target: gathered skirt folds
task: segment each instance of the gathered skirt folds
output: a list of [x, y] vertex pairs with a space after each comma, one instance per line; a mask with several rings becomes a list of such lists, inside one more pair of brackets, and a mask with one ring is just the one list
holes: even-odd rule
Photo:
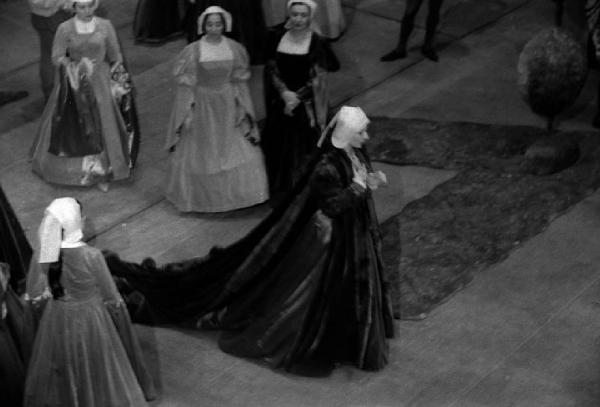
[[104, 304], [98, 297], [81, 301], [70, 301], [52, 300], [48, 302], [42, 318], [34, 345], [30, 366], [26, 381], [24, 403], [24, 407], [134, 407], [147, 405], [143, 394], [118, 333]]
[[8, 319], [0, 317], [0, 398], [3, 402], [2, 405], [11, 406], [19, 406], [22, 401], [25, 376], [25, 369], [20, 350], [15, 338], [14, 331], [11, 327]]
[[96, 100], [101, 126], [103, 150], [98, 154], [76, 157], [55, 155], [49, 151], [51, 143], [53, 118], [58, 108], [60, 85], [56, 85], [43, 112], [37, 136], [31, 150], [33, 171], [47, 182], [63, 185], [74, 185], [87, 186], [102, 182], [125, 179], [129, 177], [131, 168], [131, 160], [129, 150], [129, 135], [124, 121], [118, 106], [112, 95], [110, 85], [110, 70], [108, 64], [102, 63], [96, 66], [94, 73], [89, 80]]
[[268, 186], [264, 160], [260, 147], [253, 145], [244, 137], [242, 129], [235, 124], [235, 100], [231, 86], [214, 88], [204, 87], [196, 91], [196, 102], [192, 112], [193, 118], [191, 125], [183, 128], [181, 138], [172, 154], [166, 190], [166, 196], [181, 212], [223, 212], [251, 206], [264, 202], [269, 198]]

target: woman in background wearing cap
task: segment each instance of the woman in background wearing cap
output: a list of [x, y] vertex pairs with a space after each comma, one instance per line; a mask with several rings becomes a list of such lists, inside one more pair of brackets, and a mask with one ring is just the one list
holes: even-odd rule
[[74, 6], [76, 16], [59, 25], [53, 44], [52, 59], [60, 74], [43, 114], [36, 138], [31, 149], [33, 171], [47, 182], [66, 185], [97, 186], [104, 191], [108, 191], [108, 181], [129, 178], [140, 136], [136, 124], [127, 113], [132, 106], [121, 103], [131, 95], [131, 84], [122, 64], [123, 59], [115, 31], [110, 21], [94, 16], [99, 0], [76, 0]]
[[268, 199], [267, 181], [262, 152], [258, 146], [259, 136], [255, 121], [254, 111], [247, 83], [250, 76], [248, 55], [242, 45], [224, 36], [223, 32], [232, 29], [231, 15], [220, 7], [211, 5], [199, 18], [199, 28], [204, 35], [197, 41], [187, 46], [177, 58], [174, 71], [177, 88], [165, 146], [172, 154], [165, 196], [182, 212], [223, 212], [259, 204]]
[[196, 41], [201, 34], [201, 30], [198, 24], [198, 17], [204, 10], [210, 6], [218, 6], [227, 10], [232, 14], [233, 24], [227, 35], [239, 42], [245, 47], [250, 57], [250, 63], [254, 65], [263, 63], [266, 28], [263, 15], [262, 0], [186, 0], [187, 4], [187, 9], [184, 21], [184, 28], [187, 34], [188, 43]]
[[97, 407], [119, 406], [128, 407], [146, 406], [142, 386], [148, 398], [152, 398], [154, 390], [124, 303], [115, 286], [100, 250], [86, 245], [83, 241], [81, 209], [79, 204], [74, 198], [60, 198], [54, 200], [46, 209], [39, 230], [40, 243], [36, 266], [29, 270], [27, 285], [27, 302], [38, 302], [47, 300], [36, 335], [27, 374], [24, 402], [24, 407], [55, 407], [74, 406]]
[[295, 184], [305, 159], [314, 151], [319, 134], [324, 127], [328, 108], [326, 72], [339, 70], [339, 62], [325, 41], [313, 31], [312, 24], [317, 6], [313, 0], [289, 0], [287, 4], [288, 21], [270, 30], [266, 46], [266, 59], [264, 84], [265, 92], [266, 120], [262, 138], [262, 145], [265, 155], [271, 195], [276, 201]]
[[[345, 20], [342, 8], [341, 0], [315, 0], [319, 12], [315, 15], [316, 31], [325, 38], [332, 40], [338, 39], [344, 31], [346, 26]], [[273, 26], [286, 20], [286, 4], [288, 0], [263, 0], [263, 7], [267, 26]]]
[[380, 370], [388, 361], [388, 339], [394, 334], [390, 296], [382, 263], [380, 233], [371, 192], [386, 182], [384, 174], [373, 170], [362, 145], [368, 138], [366, 131], [369, 120], [360, 108], [346, 106], [340, 110], [322, 137], [321, 148], [310, 161], [309, 167], [296, 186], [267, 217], [242, 239], [228, 247], [213, 249], [208, 256], [157, 267], [153, 261], [145, 261], [140, 265], [121, 261], [116, 254], [107, 254], [107, 262], [113, 274], [126, 282], [123, 286], [138, 291], [146, 300], [138, 314], [155, 316], [153, 322], [185, 322], [224, 330], [219, 341], [221, 349], [234, 355], [261, 359], [269, 364], [299, 374], [324, 375], [338, 364], [349, 364], [365, 370]]

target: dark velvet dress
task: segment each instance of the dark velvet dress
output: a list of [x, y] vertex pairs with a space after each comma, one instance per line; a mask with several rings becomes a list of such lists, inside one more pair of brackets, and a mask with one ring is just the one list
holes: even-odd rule
[[181, 1], [175, 0], [139, 0], [137, 4], [133, 25], [135, 41], [149, 43], [161, 43], [178, 36], [183, 33], [183, 22]]
[[28, 268], [32, 253], [31, 247], [8, 200], [0, 186], [0, 262], [6, 262], [10, 267], [11, 277], [10, 284], [16, 292], [21, 293], [23, 288], [26, 273]]
[[[273, 212], [244, 238], [229, 247], [214, 250], [206, 257], [157, 267], [149, 260], [140, 265], [124, 262], [114, 254], [106, 254], [108, 265], [125, 294], [136, 291], [144, 297], [144, 303], [130, 304], [134, 310], [133, 315], [157, 322], [191, 322], [203, 327], [215, 327], [224, 331], [218, 343], [224, 351], [243, 357], [259, 358], [273, 366], [299, 372], [306, 366], [317, 365], [332, 367], [336, 363], [349, 363], [366, 370], [378, 370], [386, 364], [388, 353], [387, 338], [393, 337], [393, 323], [390, 298], [381, 260], [379, 229], [370, 192], [352, 183], [351, 163], [343, 151], [331, 148], [303, 176], [301, 181]], [[362, 152], [356, 151], [360, 158], [367, 161]]]
[[[0, 400], [2, 406], [20, 406], [22, 402], [25, 379], [25, 366], [23, 354], [22, 342], [23, 306], [9, 284], [6, 290], [0, 284]], [[6, 265], [0, 264], [0, 273], [3, 273], [2, 267]]]
[[266, 29], [263, 12], [262, 4], [262, 0], [196, 0], [195, 4], [188, 3], [184, 24], [188, 42], [189, 43], [193, 42], [199, 39], [197, 20], [204, 10], [210, 6], [220, 6], [232, 15], [232, 29], [231, 33], [225, 33], [230, 37], [244, 45], [250, 56], [250, 61], [252, 65], [264, 63], [264, 44]]
[[[328, 71], [335, 71], [340, 68], [337, 59], [329, 47], [328, 43], [313, 32], [308, 53], [301, 55], [278, 52], [277, 48], [286, 31], [281, 24], [270, 31], [267, 43], [267, 60], [264, 73], [266, 119], [262, 137], [262, 143], [272, 199], [276, 201], [294, 185], [302, 171], [307, 158], [316, 150], [316, 145], [322, 129], [327, 112], [326, 87], [324, 73]], [[284, 89], [296, 92], [301, 100], [300, 104], [294, 109], [290, 117], [284, 113], [285, 104], [280, 95]]]

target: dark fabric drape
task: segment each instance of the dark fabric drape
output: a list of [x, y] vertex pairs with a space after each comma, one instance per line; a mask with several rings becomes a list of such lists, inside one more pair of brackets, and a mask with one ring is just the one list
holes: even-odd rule
[[[23, 307], [20, 301], [10, 285], [7, 286], [6, 291], [0, 284], [0, 398], [3, 406], [20, 406], [22, 402], [25, 378], [24, 345], [22, 336], [23, 332]], [[0, 273], [6, 273], [6, 264], [0, 263]]]
[[135, 91], [131, 77], [127, 67], [126, 62], [111, 71], [111, 82], [116, 88], [123, 89], [124, 94], [116, 98], [117, 105], [128, 135], [127, 142], [127, 149], [132, 169], [136, 164], [140, 146], [141, 136], [137, 108], [135, 101]]
[[161, 43], [178, 36], [183, 33], [182, 19], [179, 1], [175, 0], [139, 0], [137, 4], [133, 25], [133, 30], [136, 41], [148, 43]]
[[[115, 253], [105, 253], [107, 263], [126, 298], [134, 300], [132, 316], [145, 318], [145, 322], [190, 322], [198, 326], [218, 328], [224, 330], [219, 342], [221, 349], [238, 356], [260, 358], [276, 367], [283, 367], [292, 371], [307, 363], [317, 362], [332, 366], [334, 362], [349, 363], [366, 370], [378, 370], [386, 364], [388, 350], [386, 338], [393, 337], [393, 323], [389, 293], [381, 258], [381, 239], [370, 192], [352, 185], [352, 169], [349, 160], [341, 150], [330, 148], [323, 154], [315, 154], [298, 184], [265, 219], [245, 237], [228, 247], [214, 249], [208, 256], [158, 267], [149, 259], [140, 265], [122, 261]], [[330, 238], [323, 238], [323, 232], [331, 227]], [[368, 159], [359, 151], [360, 156], [368, 164]]]
[[10, 267], [10, 271], [11, 275], [10, 284], [17, 293], [22, 294], [25, 277], [28, 269], [32, 254], [32, 249], [16, 216], [2, 188], [0, 188], [0, 262], [6, 262]]
[[62, 64], [59, 69], [59, 93], [57, 106], [52, 119], [52, 131], [49, 152], [57, 156], [80, 157], [88, 155], [99, 154], [103, 148], [102, 126], [94, 92], [86, 76], [79, 76], [79, 90], [73, 89], [70, 83], [66, 67]]

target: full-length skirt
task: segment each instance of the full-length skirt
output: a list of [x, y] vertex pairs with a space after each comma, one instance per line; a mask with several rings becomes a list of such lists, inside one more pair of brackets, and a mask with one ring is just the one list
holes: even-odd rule
[[[258, 358], [275, 367], [282, 367], [301, 374], [319, 374], [332, 368], [336, 362], [352, 364], [364, 370], [379, 370], [388, 362], [388, 338], [393, 337], [393, 322], [388, 289], [380, 260], [373, 206], [365, 200], [356, 210], [333, 222], [330, 240], [324, 238], [317, 197], [312, 194], [314, 186], [307, 183], [312, 175], [306, 170], [297, 185], [265, 219], [243, 238], [228, 247], [214, 249], [208, 256], [157, 267], [154, 262], [146, 261], [139, 265], [122, 261], [115, 254], [107, 254], [107, 263], [113, 275], [118, 276], [122, 291], [138, 290], [147, 301], [138, 303], [131, 294], [130, 305], [147, 322], [192, 322], [203, 328], [209, 327], [224, 330], [218, 344], [225, 351], [238, 356]], [[308, 167], [315, 165], [313, 156]]]
[[246, 207], [267, 201], [268, 195], [267, 181], [262, 152], [259, 147], [251, 144], [244, 136], [241, 128], [236, 126], [234, 113], [236, 110], [233, 86], [226, 86], [222, 88], [212, 89], [207, 87], [196, 91], [196, 100], [192, 115], [193, 119], [191, 125], [182, 129], [182, 135], [172, 154], [166, 192], [166, 196], [180, 211], [213, 212], [222, 212]]
[[78, 185], [85, 186], [109, 180], [121, 180], [129, 177], [132, 164], [130, 156], [130, 146], [133, 144], [118, 106], [111, 92], [109, 64], [99, 63], [90, 79], [90, 82], [97, 105], [101, 127], [103, 149], [100, 154], [82, 157], [64, 156], [55, 155], [49, 151], [52, 137], [53, 118], [58, 107], [60, 90], [58, 84], [54, 89], [44, 110], [36, 139], [32, 147], [32, 159], [33, 171], [47, 182], [65, 185]]
[[296, 184], [300, 175], [304, 172], [308, 158], [316, 151], [319, 134], [317, 128], [311, 126], [310, 120], [306, 111], [304, 104], [300, 104], [290, 117], [283, 112], [283, 103], [277, 103], [268, 113], [262, 135], [262, 146], [265, 156], [271, 198], [276, 202]]
[[13, 288], [20, 294], [32, 253], [31, 247], [8, 200], [0, 186], [0, 261], [9, 264], [11, 277], [10, 281]]
[[109, 313], [101, 300], [95, 297], [85, 301], [72, 301], [50, 300], [46, 306], [36, 338], [29, 366], [36, 366], [29, 370], [26, 382], [24, 403], [25, 407], [50, 406], [83, 406], [90, 407], [129, 406], [134, 407], [147, 405], [125, 349]]
[[0, 400], [7, 406], [20, 406], [22, 402], [25, 379], [25, 370], [23, 342], [23, 308], [16, 294], [9, 288], [4, 297], [7, 311], [6, 317], [0, 316]]

